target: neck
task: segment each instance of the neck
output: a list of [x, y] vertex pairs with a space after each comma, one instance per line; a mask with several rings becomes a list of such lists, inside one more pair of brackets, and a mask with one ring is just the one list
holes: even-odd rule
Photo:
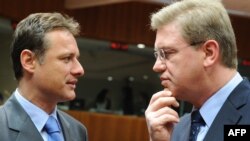
[[30, 102], [32, 103], [46, 112], [46, 113], [51, 114], [54, 110], [57, 104], [56, 102], [52, 101], [50, 97], [48, 99], [48, 94], [43, 93], [33, 85], [31, 85], [24, 80], [23, 79], [19, 82], [18, 86], [18, 90], [21, 95]]
[[213, 71], [212, 73], [208, 73], [206, 76], [205, 80], [201, 89], [198, 90], [200, 91], [195, 94], [197, 95], [201, 95], [196, 99], [192, 99], [191, 103], [197, 108], [199, 108], [212, 96], [220, 89], [224, 86], [236, 75], [237, 71], [236, 69], [232, 69], [223, 67]]

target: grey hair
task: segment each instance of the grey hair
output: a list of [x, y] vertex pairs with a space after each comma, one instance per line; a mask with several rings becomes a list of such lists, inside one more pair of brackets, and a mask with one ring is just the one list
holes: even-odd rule
[[237, 51], [236, 40], [229, 16], [225, 8], [221, 2], [221, 0], [182, 0], [184, 1], [179, 1], [164, 7], [155, 13], [151, 14], [151, 29], [156, 30], [163, 26], [174, 22], [180, 25], [181, 29], [181, 33], [183, 37], [187, 42], [191, 44], [199, 42], [204, 42], [208, 40], [216, 40], [220, 47], [220, 54], [222, 59], [222, 63], [226, 66], [230, 68], [237, 68], [237, 62], [238, 64], [237, 55]]

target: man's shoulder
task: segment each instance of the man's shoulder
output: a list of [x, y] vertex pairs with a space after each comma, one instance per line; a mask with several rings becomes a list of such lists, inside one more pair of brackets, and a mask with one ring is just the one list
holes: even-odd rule
[[4, 110], [3, 109], [3, 105], [0, 105], [0, 111]]
[[6, 114], [5, 109], [6, 108], [4, 104], [2, 105], [0, 105], [0, 118], [2, 121], [3, 117], [5, 117]]
[[246, 96], [249, 94], [250, 94], [250, 82], [248, 78], [244, 77], [243, 78], [243, 79], [234, 89], [231, 94], [233, 97]]
[[1, 139], [0, 140], [8, 141], [12, 139], [9, 138], [12, 138], [8, 135], [10, 135], [7, 121], [5, 109], [4, 105], [1, 105], [0, 108], [0, 122], [1, 128], [0, 126], [1, 130], [0, 135]]

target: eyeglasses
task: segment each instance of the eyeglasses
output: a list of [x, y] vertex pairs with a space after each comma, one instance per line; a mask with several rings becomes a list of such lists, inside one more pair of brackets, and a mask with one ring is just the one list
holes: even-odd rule
[[161, 61], [162, 61], [166, 60], [165, 51], [162, 49], [160, 49], [156, 51], [155, 50], [154, 55], [157, 60], [158, 56]]
[[[158, 56], [159, 58], [162, 62], [166, 60], [167, 58], [168, 60], [168, 55], [169, 55], [175, 51], [165, 51], [164, 49], [160, 49], [156, 51], [155, 50], [154, 55], [157, 60]], [[205, 42], [203, 41], [198, 41], [200, 42], [195, 42], [190, 44], [189, 46], [194, 46]]]

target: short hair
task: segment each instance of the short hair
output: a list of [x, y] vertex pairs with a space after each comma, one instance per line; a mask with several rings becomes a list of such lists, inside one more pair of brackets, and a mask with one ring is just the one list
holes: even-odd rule
[[237, 48], [235, 36], [231, 23], [228, 13], [223, 5], [220, 0], [182, 0], [184, 1], [179, 1], [169, 5], [169, 6], [164, 7], [157, 12], [151, 15], [151, 29], [156, 30], [163, 26], [172, 22], [175, 22], [180, 25], [181, 30], [181, 34], [188, 43], [193, 44], [203, 42], [212, 39], [217, 41], [220, 47], [220, 55], [222, 59], [222, 64], [230, 68], [237, 68], [238, 61], [237, 58]]
[[59, 29], [62, 30], [66, 30], [70, 32], [74, 36], [78, 36], [80, 32], [80, 27], [79, 23], [75, 21], [72, 17], [67, 16], [69, 15], [64, 15], [60, 13], [55, 12], [53, 13], [37, 13], [31, 14], [27, 17], [18, 23], [18, 24], [15, 31], [13, 36], [13, 40], [11, 46], [11, 55], [13, 68], [15, 75], [15, 77], [18, 81], [23, 75], [23, 69], [20, 60], [20, 56], [21, 52], [25, 49], [28, 49], [35, 53], [36, 57], [41, 61], [44, 56], [47, 46], [44, 38], [46, 34], [47, 33], [51, 31]]

